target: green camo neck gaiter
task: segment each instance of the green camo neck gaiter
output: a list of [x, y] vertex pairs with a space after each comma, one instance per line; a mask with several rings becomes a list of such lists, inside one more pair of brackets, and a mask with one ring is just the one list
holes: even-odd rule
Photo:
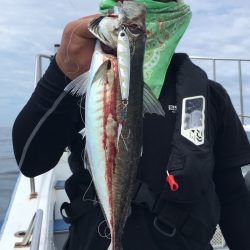
[[[164, 3], [151, 0], [135, 0], [144, 4], [147, 9], [146, 22], [147, 38], [143, 69], [144, 67], [144, 80], [149, 86], [157, 97], [159, 97], [165, 78], [168, 67], [177, 45], [187, 28], [191, 18], [191, 11], [189, 6], [183, 3], [169, 2]], [[102, 13], [106, 13], [108, 9], [114, 6], [117, 2], [114, 0], [101, 0], [100, 9]]]

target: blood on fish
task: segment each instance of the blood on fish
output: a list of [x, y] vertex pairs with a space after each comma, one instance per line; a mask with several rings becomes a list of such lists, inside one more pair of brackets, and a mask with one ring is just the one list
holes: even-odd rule
[[110, 13], [106, 16], [114, 18], [118, 18], [118, 15], [112, 14]]
[[[141, 154], [140, 150], [142, 139], [142, 116], [137, 114], [142, 108], [142, 95], [143, 93], [142, 84], [136, 84], [143, 82], [143, 55], [145, 44], [145, 17], [146, 9], [143, 4], [132, 1], [124, 1], [124, 4], [118, 4], [116, 8], [107, 12], [110, 14], [105, 21], [105, 17], [94, 19], [89, 26], [89, 30], [99, 39], [96, 56], [98, 64], [107, 60], [111, 61], [111, 66], [104, 69], [102, 73], [101, 90], [102, 98], [98, 105], [98, 112], [102, 113], [102, 122], [99, 128], [90, 125], [96, 124], [95, 118], [92, 114], [92, 109], [86, 109], [90, 122], [86, 124], [89, 125], [89, 137], [87, 137], [90, 146], [88, 147], [93, 166], [90, 167], [93, 174], [93, 179], [104, 215], [107, 220], [111, 234], [112, 246], [108, 249], [115, 250], [122, 249], [122, 234], [128, 215], [139, 159]], [[136, 66], [131, 69], [138, 70], [133, 77], [129, 77], [127, 80], [131, 81], [131, 90], [129, 94], [130, 106], [124, 104], [121, 91], [123, 86], [119, 81], [118, 60], [116, 51], [118, 34], [123, 30], [123, 25], [128, 33], [130, 47], [133, 48], [133, 52], [134, 60], [129, 59], [129, 64]], [[92, 98], [100, 95], [100, 89], [97, 88], [86, 97], [86, 104], [92, 105]], [[91, 133], [98, 139], [92, 141]], [[124, 138], [125, 130], [128, 131], [128, 136]], [[109, 27], [103, 29], [107, 22]], [[117, 12], [119, 17], [114, 16]], [[105, 71], [109, 72], [104, 76]]]
[[[108, 84], [110, 84], [108, 81], [108, 76], [105, 83], [103, 93], [103, 115], [104, 113], [103, 122], [103, 147], [106, 153], [105, 155], [106, 165], [106, 171], [105, 176], [107, 183], [108, 189], [110, 194], [109, 197], [109, 203], [111, 211], [110, 226], [111, 233], [113, 238], [115, 233], [114, 227], [113, 208], [113, 201], [112, 178], [115, 172], [116, 160], [117, 150], [117, 146], [116, 139], [118, 131], [117, 106], [117, 98], [118, 78], [117, 63], [114, 59], [111, 62], [111, 67], [114, 73], [114, 76], [110, 94], [108, 97]], [[111, 115], [114, 122], [113, 127], [114, 134], [111, 136], [107, 134], [107, 129], [112, 129], [108, 127], [108, 120]]]

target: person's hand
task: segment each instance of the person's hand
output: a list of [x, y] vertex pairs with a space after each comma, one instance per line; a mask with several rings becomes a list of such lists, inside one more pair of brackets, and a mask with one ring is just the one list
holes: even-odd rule
[[89, 70], [92, 56], [94, 50], [95, 42], [95, 38], [92, 33], [89, 32], [88, 27], [89, 22], [93, 19], [99, 16], [99, 14], [88, 16], [69, 23], [65, 26], [63, 33], [60, 47], [56, 55], [56, 61], [59, 67], [67, 77], [68, 77], [72, 80], [81, 74]]

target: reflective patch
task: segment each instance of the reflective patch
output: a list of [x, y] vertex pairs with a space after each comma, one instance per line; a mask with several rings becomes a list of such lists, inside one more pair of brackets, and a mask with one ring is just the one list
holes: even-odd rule
[[182, 104], [182, 116], [181, 131], [181, 135], [183, 136], [196, 145], [200, 145], [204, 144], [205, 130], [205, 100], [204, 96], [196, 96], [192, 97], [184, 98]]
[[175, 105], [168, 105], [168, 110], [172, 112], [172, 113], [176, 113], [177, 111], [177, 106]]

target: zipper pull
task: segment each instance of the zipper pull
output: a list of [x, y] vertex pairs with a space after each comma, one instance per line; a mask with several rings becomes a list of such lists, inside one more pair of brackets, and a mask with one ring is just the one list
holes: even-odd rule
[[169, 184], [170, 185], [170, 189], [173, 191], [177, 191], [179, 189], [179, 185], [178, 184], [175, 180], [174, 176], [169, 174], [168, 170], [166, 171], [167, 175], [166, 180]]

